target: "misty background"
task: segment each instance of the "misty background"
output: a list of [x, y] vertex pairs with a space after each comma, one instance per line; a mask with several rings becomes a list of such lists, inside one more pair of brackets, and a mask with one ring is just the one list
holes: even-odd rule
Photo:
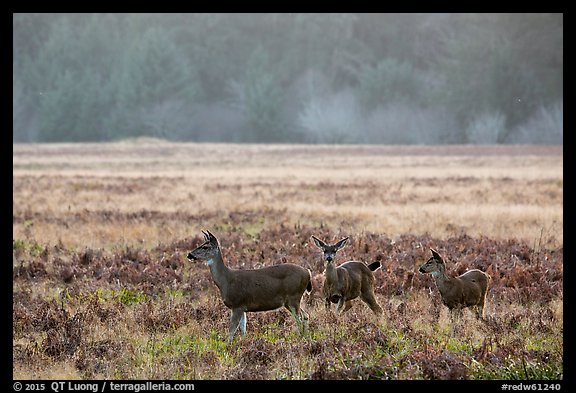
[[153, 137], [176, 141], [269, 143], [500, 144], [526, 143], [563, 144], [563, 14], [216, 14], [17, 14], [13, 15], [13, 142], [50, 142], [111, 141], [139, 137]]

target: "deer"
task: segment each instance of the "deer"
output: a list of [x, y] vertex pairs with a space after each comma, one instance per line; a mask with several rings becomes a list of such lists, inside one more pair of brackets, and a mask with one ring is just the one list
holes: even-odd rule
[[300, 333], [304, 335], [308, 327], [308, 314], [301, 306], [301, 301], [305, 292], [309, 294], [312, 290], [310, 270], [296, 264], [286, 263], [255, 269], [231, 269], [224, 262], [219, 242], [213, 234], [207, 230], [202, 232], [206, 241], [188, 253], [187, 258], [191, 261], [205, 261], [210, 270], [212, 278], [219, 290], [225, 306], [231, 310], [231, 314], [227, 340], [231, 344], [239, 327], [243, 337], [246, 333], [247, 312], [256, 312], [276, 310], [285, 307], [295, 319]]
[[430, 273], [434, 279], [441, 296], [443, 304], [448, 307], [452, 319], [454, 316], [454, 312], [459, 316], [464, 308], [470, 308], [474, 310], [477, 318], [481, 320], [485, 320], [485, 309], [488, 286], [491, 279], [490, 275], [478, 269], [469, 270], [462, 274], [456, 277], [447, 276], [445, 262], [441, 255], [434, 249], [430, 248], [432, 255], [418, 270], [422, 273]]
[[383, 310], [376, 300], [374, 292], [374, 284], [375, 278], [373, 272], [381, 267], [381, 263], [377, 261], [367, 265], [366, 263], [358, 261], [347, 261], [335, 267], [335, 256], [338, 250], [344, 247], [349, 240], [347, 236], [331, 246], [312, 234], [312, 239], [317, 247], [322, 250], [325, 264], [323, 291], [326, 309], [330, 311], [331, 303], [337, 304], [336, 309], [337, 314], [340, 315], [348, 310], [352, 307], [352, 300], [359, 298], [378, 316], [382, 314]]

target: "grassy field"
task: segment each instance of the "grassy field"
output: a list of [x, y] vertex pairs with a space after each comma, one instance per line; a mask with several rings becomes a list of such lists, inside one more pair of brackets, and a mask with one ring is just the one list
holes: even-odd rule
[[[563, 379], [563, 146], [352, 146], [181, 144], [152, 140], [138, 140], [106, 144], [13, 145], [13, 375], [15, 379], [379, 379], [408, 380], [435, 379]], [[188, 262], [185, 254], [202, 242], [201, 229], [208, 229], [219, 238], [226, 263], [233, 268], [255, 268], [286, 262], [297, 263], [312, 270], [314, 289], [301, 303], [310, 315], [310, 331], [302, 338], [287, 310], [248, 314], [247, 335], [227, 345], [228, 312], [205, 264]], [[360, 300], [341, 317], [325, 309], [320, 294], [324, 271], [320, 253], [310, 240], [312, 234], [331, 242], [349, 235], [351, 243], [338, 253], [339, 263], [349, 259], [381, 262], [384, 267], [376, 272], [376, 296], [385, 313], [378, 320]], [[459, 274], [470, 268], [480, 268], [491, 275], [485, 322], [477, 321], [469, 311], [453, 324], [431, 277], [416, 270], [430, 255], [430, 246], [446, 257], [449, 274]]]

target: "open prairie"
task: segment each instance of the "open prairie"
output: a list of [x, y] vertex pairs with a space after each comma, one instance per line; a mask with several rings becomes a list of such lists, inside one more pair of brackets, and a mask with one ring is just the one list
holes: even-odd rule
[[[13, 377], [22, 379], [563, 379], [563, 146], [505, 146], [247, 145], [170, 143], [156, 140], [136, 140], [104, 144], [13, 145]], [[248, 314], [247, 334], [227, 347], [227, 328], [230, 316], [205, 264], [187, 261], [186, 254], [202, 242], [201, 229], [208, 229], [220, 239], [225, 263], [240, 270], [289, 262], [300, 264], [312, 271], [314, 289], [301, 303], [310, 315], [310, 331], [302, 338], [287, 310]], [[376, 273], [375, 293], [385, 313], [377, 320], [360, 300], [342, 316], [326, 310], [320, 294], [324, 268], [319, 251], [311, 241], [311, 234], [332, 242], [349, 235], [350, 243], [338, 253], [337, 264], [352, 259], [383, 264]], [[452, 321], [431, 276], [418, 273], [418, 267], [429, 258], [431, 246], [445, 256], [448, 274], [456, 275], [475, 267], [491, 275], [485, 321], [477, 321], [470, 311]]]

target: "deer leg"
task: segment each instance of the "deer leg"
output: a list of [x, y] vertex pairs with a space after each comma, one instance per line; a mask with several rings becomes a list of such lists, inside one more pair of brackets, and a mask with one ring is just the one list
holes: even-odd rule
[[345, 302], [344, 297], [341, 297], [338, 303], [337, 307], [337, 311], [340, 315], [341, 314], [348, 310], [352, 307], [352, 301], [350, 300], [346, 301]]
[[295, 320], [297, 324], [299, 330], [301, 334], [304, 334], [306, 330], [308, 321], [308, 317], [307, 313], [297, 305], [288, 305], [290, 306], [286, 306]]
[[484, 320], [485, 318], [484, 308], [484, 304], [479, 304], [475, 306], [475, 313], [478, 320]]
[[450, 308], [449, 310], [449, 314], [451, 325], [452, 323], [453, 327], [457, 319], [458, 315], [458, 309], [456, 308]]
[[485, 318], [485, 309], [486, 293], [484, 293], [484, 294], [481, 298], [481, 300], [477, 307], [478, 309], [478, 318], [484, 320]]
[[308, 331], [309, 321], [309, 316], [307, 312], [303, 309], [300, 310], [301, 314], [301, 318], [303, 323], [303, 334], [307, 332], [305, 331]]
[[246, 333], [246, 329], [247, 317], [246, 312], [241, 313], [241, 317], [239, 323], [239, 327], [242, 335], [244, 336]]
[[459, 329], [458, 324], [460, 320], [459, 318], [460, 316], [460, 309], [456, 307], [457, 308], [449, 308], [450, 327], [451, 335], [454, 336]]
[[343, 310], [342, 309], [342, 313], [343, 313], [348, 310], [352, 307], [352, 301], [350, 300], [345, 302], [345, 306]]
[[341, 308], [340, 303], [343, 302], [343, 297], [339, 295], [335, 294], [331, 295], [328, 295], [325, 300], [326, 304], [326, 310], [329, 311], [331, 307], [331, 303], [333, 303], [337, 304], [336, 309], [337, 313], [340, 308]]
[[246, 320], [244, 311], [240, 309], [233, 309], [232, 312], [230, 322], [228, 338], [231, 343], [235, 334], [239, 326], [242, 319], [244, 320], [244, 330], [245, 328], [245, 322]]
[[454, 335], [458, 329], [460, 331], [460, 327], [463, 322], [463, 314], [464, 312], [462, 307], [461, 306], [457, 306], [451, 309], [450, 310], [450, 315], [452, 334]]
[[383, 312], [382, 308], [380, 306], [377, 302], [375, 298], [372, 294], [361, 294], [360, 299], [365, 302], [373, 312], [377, 315], [381, 315]]

